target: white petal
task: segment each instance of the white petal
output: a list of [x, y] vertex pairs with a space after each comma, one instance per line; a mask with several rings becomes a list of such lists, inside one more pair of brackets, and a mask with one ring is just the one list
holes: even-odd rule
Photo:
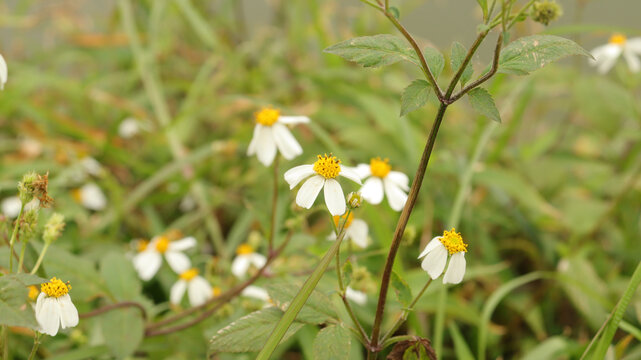
[[361, 177], [357, 171], [356, 171], [352, 168], [341, 166], [341, 169], [339, 175], [347, 178], [359, 184], [360, 185], [362, 185], [361, 178]]
[[190, 281], [189, 280], [188, 289], [188, 295], [189, 301], [192, 306], [199, 306], [203, 304], [208, 300], [213, 297], [213, 293], [212, 289], [210, 285], [202, 276], [197, 276]]
[[80, 162], [81, 165], [89, 175], [98, 176], [102, 175], [103, 169], [101, 165], [95, 158], [91, 157], [87, 156], [89, 157], [84, 157]]
[[263, 165], [267, 166], [271, 165], [276, 155], [276, 146], [273, 135], [271, 127], [261, 126], [257, 135], [256, 152], [258, 159]]
[[350, 226], [346, 230], [346, 236], [349, 235], [351, 239], [355, 244], [361, 248], [365, 248], [369, 245], [368, 230], [368, 226], [366, 222], [360, 219], [354, 219]]
[[390, 171], [386, 177], [386, 180], [389, 180], [393, 182], [405, 191], [409, 191], [409, 179], [407, 175], [401, 172], [395, 171]]
[[183, 251], [193, 247], [196, 246], [197, 242], [195, 238], [193, 237], [187, 237], [182, 239], [170, 242], [168, 248], [169, 251]]
[[284, 173], [284, 178], [289, 185], [291, 190], [299, 183], [306, 178], [314, 174], [313, 165], [301, 165], [293, 168]]
[[[160, 254], [152, 250], [146, 250], [136, 255], [133, 259], [134, 266], [138, 273], [141, 279], [146, 281], [151, 279], [156, 273], [160, 267], [162, 263], [162, 258]], [[151, 248], [151, 244], [147, 246]]]
[[296, 203], [300, 206], [307, 209], [311, 208], [314, 202], [320, 191], [323, 187], [325, 180], [322, 176], [317, 175], [311, 177], [302, 185], [297, 194], [296, 199]]
[[407, 198], [407, 194], [393, 182], [389, 181], [386, 177], [383, 181], [388, 201], [391, 208], [396, 211], [401, 211], [406, 203]]
[[42, 292], [40, 292], [37, 298], [36, 303], [35, 310], [34, 308], [36, 319], [38, 316], [38, 315], [40, 312], [44, 303], [44, 299], [46, 296], [46, 294]]
[[638, 54], [641, 54], [641, 38], [631, 38], [633, 39], [628, 39], [625, 44], [626, 49]]
[[303, 153], [303, 151], [300, 145], [288, 129], [284, 125], [276, 123], [272, 127], [273, 134], [275, 142], [280, 152], [284, 158], [290, 160], [299, 155]]
[[70, 296], [67, 294], [58, 298], [58, 305], [60, 309], [61, 326], [64, 330], [64, 328], [73, 327], [77, 325], [79, 321], [78, 311], [72, 302]]
[[625, 50], [623, 54], [626, 61], [630, 70], [630, 71], [635, 73], [640, 71], [641, 69], [641, 61], [638, 59], [636, 54], [629, 50]]
[[174, 304], [180, 304], [182, 297], [183, 297], [187, 287], [187, 283], [184, 279], [180, 279], [171, 287], [170, 292], [170, 302]]
[[270, 298], [268, 292], [264, 289], [257, 286], [251, 285], [245, 288], [241, 293], [241, 295], [257, 299], [264, 301], [269, 301]]
[[233, 261], [231, 267], [231, 271], [236, 277], [240, 278], [244, 276], [247, 272], [248, 269], [250, 265], [250, 261], [248, 257], [245, 255], [238, 255]]
[[418, 257], [419, 259], [424, 256], [431, 251], [440, 243], [440, 238], [441, 240], [442, 236], [436, 236], [428, 243], [424, 249], [420, 254]]
[[258, 136], [261, 131], [262, 125], [258, 124], [254, 127], [252, 138], [248, 146], [247, 153], [248, 156], [251, 156], [255, 154], [258, 141]]
[[359, 305], [365, 305], [367, 302], [367, 295], [361, 291], [355, 290], [348, 286], [346, 289], [345, 294], [346, 298], [353, 301]]
[[361, 187], [360, 192], [363, 198], [368, 202], [372, 204], [380, 204], [384, 196], [383, 185], [382, 180], [377, 177], [369, 177], [364, 183], [363, 187]]
[[463, 278], [465, 271], [466, 267], [465, 252], [459, 252], [452, 255], [447, 269], [443, 278], [443, 283], [457, 284], [461, 282]]
[[107, 204], [107, 200], [104, 194], [100, 188], [94, 183], [87, 183], [80, 189], [80, 193], [81, 201], [82, 205], [91, 210], [99, 211], [105, 208]]
[[247, 255], [248, 258], [251, 264], [255, 266], [258, 269], [262, 268], [266, 263], [267, 260], [265, 256], [261, 254], [256, 253], [252, 253]]
[[0, 90], [3, 90], [8, 78], [8, 68], [5, 59], [0, 54]]
[[371, 168], [369, 164], [358, 164], [355, 169], [355, 170], [359, 175], [362, 179], [364, 179], [369, 176], [371, 176]]
[[308, 123], [310, 122], [310, 118], [306, 116], [279, 116], [277, 123], [284, 124], [291, 124]]
[[335, 216], [344, 214], [346, 210], [346, 201], [341, 187], [339, 183], [334, 179], [326, 179], [324, 187], [324, 195], [326, 204], [330, 213]]
[[187, 256], [181, 252], [169, 250], [165, 252], [165, 258], [173, 271], [179, 274], [191, 268], [191, 263], [188, 256]]
[[431, 278], [434, 279], [438, 278], [442, 273], [446, 264], [448, 253], [447, 249], [439, 242], [432, 251], [428, 252], [428, 253], [423, 260], [421, 265], [424, 270], [427, 271]]
[[126, 139], [131, 138], [138, 134], [140, 131], [140, 125], [137, 119], [130, 117], [128, 117], [119, 124], [118, 131], [119, 136]]
[[36, 318], [39, 324], [40, 328], [40, 332], [47, 334], [51, 336], [55, 336], [58, 332], [60, 325], [60, 309], [57, 303], [56, 298], [50, 297], [45, 296], [42, 300], [42, 305], [39, 313], [36, 313]]
[[22, 205], [21, 201], [18, 196], [13, 196], [3, 200], [1, 204], [2, 213], [9, 218], [16, 218], [20, 211]]
[[597, 69], [599, 73], [604, 74], [608, 72], [614, 65], [616, 61], [620, 55], [622, 50], [620, 46], [612, 44], [608, 44], [601, 48], [594, 49], [593, 55], [596, 59]]

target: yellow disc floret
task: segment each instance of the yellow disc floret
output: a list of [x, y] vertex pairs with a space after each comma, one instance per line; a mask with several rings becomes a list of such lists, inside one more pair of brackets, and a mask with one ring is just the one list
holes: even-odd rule
[[626, 40], [627, 40], [625, 36], [621, 34], [615, 34], [610, 37], [609, 42], [610, 44], [623, 45], [625, 44]]
[[67, 294], [72, 287], [67, 283], [65, 283], [53, 276], [49, 282], [41, 284], [41, 291], [50, 297], [54, 297], [58, 298]]
[[222, 292], [221, 288], [217, 286], [214, 286], [212, 289], [212, 293], [214, 297], [220, 296], [220, 295]]
[[468, 244], [465, 243], [462, 238], [460, 233], [456, 233], [455, 228], [451, 228], [453, 229], [450, 231], [445, 230], [443, 235], [440, 239], [440, 242], [445, 246], [448, 251], [450, 255], [460, 252], [467, 252], [467, 248]]
[[255, 119], [257, 123], [266, 126], [272, 126], [278, 119], [280, 114], [279, 110], [270, 107], [266, 107], [255, 113]]
[[[341, 223], [345, 222], [344, 226], [346, 230], [352, 223], [354, 219], [354, 217], [353, 213], [349, 212], [347, 215], [347, 213], [341, 216], [333, 216], [334, 223], [337, 228], [338, 228]], [[347, 219], [346, 221], [344, 220]]]
[[251, 245], [247, 244], [243, 244], [237, 247], [236, 254], [239, 255], [246, 255], [250, 254], [254, 252], [254, 248]]
[[192, 268], [180, 274], [179, 276], [182, 280], [189, 281], [196, 277], [199, 273], [199, 272], [196, 268]]
[[379, 157], [370, 159], [370, 170], [372, 175], [381, 178], [385, 178], [391, 170], [391, 166], [389, 164], [389, 159], [385, 158], [384, 160]]
[[37, 287], [32, 285], [33, 286], [29, 286], [29, 291], [28, 296], [31, 300], [35, 301], [37, 298], [40, 292]]
[[138, 252], [142, 252], [146, 250], [149, 244], [149, 240], [139, 239], [135, 244]]
[[161, 253], [165, 253], [169, 247], [170, 241], [166, 236], [160, 236], [157, 241], [155, 247], [156, 245], [156, 250]]
[[325, 178], [328, 179], [336, 178], [339, 174], [341, 169], [340, 164], [341, 161], [339, 160], [330, 153], [330, 155], [324, 154], [323, 156], [319, 155], [317, 156], [318, 160], [314, 163], [313, 168], [314, 171]]

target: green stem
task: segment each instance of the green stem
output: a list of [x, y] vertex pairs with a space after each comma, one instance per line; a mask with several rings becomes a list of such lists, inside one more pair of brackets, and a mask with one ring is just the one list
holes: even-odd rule
[[20, 220], [24, 210], [25, 204], [21, 202], [21, 207], [18, 215], [15, 221], [15, 223], [10, 240], [10, 249], [9, 256], [10, 258], [9, 273], [12, 273], [13, 265], [13, 247], [16, 240], [17, 236], [18, 229], [20, 224]]
[[37, 330], [35, 333], [34, 339], [34, 343], [30, 354], [28, 360], [33, 360], [35, 357], [35, 355], [40, 344], [40, 339], [41, 335]]
[[9, 359], [9, 354], [8, 335], [8, 326], [3, 324], [2, 329], [2, 337], [3, 359]]
[[268, 241], [268, 254], [272, 254], [273, 246], [276, 230], [276, 217], [278, 197], [279, 174], [278, 170], [279, 158], [277, 155], [273, 164], [273, 192], [272, 197], [271, 216], [270, 231]]
[[413, 310], [414, 307], [418, 301], [422, 296], [432, 282], [430, 277], [424, 286], [410, 304], [407, 308], [403, 310], [402, 314], [399, 317], [394, 325], [390, 329], [382, 338], [380, 342], [383, 344], [383, 349], [386, 345], [386, 340], [390, 338], [407, 319], [409, 315]]
[[437, 310], [435, 315], [434, 334], [433, 342], [432, 343], [436, 354], [442, 354], [443, 341], [444, 335], [445, 313], [447, 294], [448, 285], [443, 283], [439, 290], [438, 295]]
[[42, 262], [50, 244], [51, 243], [45, 243], [43, 248], [36, 263], [30, 273], [32, 275], [36, 273], [36, 272], [39, 268]]

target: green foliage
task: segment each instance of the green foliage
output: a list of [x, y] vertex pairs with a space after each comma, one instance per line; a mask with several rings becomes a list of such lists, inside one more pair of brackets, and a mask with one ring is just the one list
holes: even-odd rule
[[28, 286], [42, 283], [46, 280], [34, 275], [24, 274], [11, 274], [0, 276], [0, 325], [19, 326], [33, 328], [37, 328], [37, 323], [31, 306], [28, 302]]
[[404, 60], [420, 66], [419, 61], [415, 53], [409, 44], [403, 39], [396, 36], [384, 34], [379, 35], [360, 37], [347, 40], [331, 46], [323, 51], [340, 56], [347, 60], [355, 62], [365, 67], [379, 67], [393, 64], [399, 61]]
[[[296, 318], [296, 321], [313, 324], [320, 324], [325, 323], [332, 319], [336, 319], [336, 313], [329, 298], [319, 291], [314, 289]], [[284, 311], [286, 310], [292, 300], [299, 291], [301, 287], [289, 282], [272, 282], [267, 287], [267, 291], [277, 307]]]
[[122, 253], [111, 252], [101, 259], [100, 266], [100, 275], [104, 280], [108, 289], [117, 300], [130, 300], [135, 299], [140, 296], [141, 286], [140, 281], [133, 267], [131, 260], [126, 258]]
[[473, 89], [467, 93], [470, 103], [474, 109], [476, 111], [480, 114], [500, 123], [501, 121], [500, 115], [498, 110], [491, 95], [484, 88], [478, 87]]
[[130, 357], [141, 343], [144, 335], [144, 322], [138, 309], [128, 308], [110, 311], [101, 316], [99, 320], [100, 326], [107, 346], [112, 355], [120, 359]]
[[412, 293], [410, 288], [406, 281], [399, 276], [396, 272], [392, 272], [391, 284], [393, 288], [398, 301], [405, 307], [409, 306], [413, 299]]
[[[452, 69], [454, 73], [458, 72], [463, 63], [468, 52], [464, 45], [463, 45], [458, 42], [453, 42], [452, 46], [450, 58], [450, 62]], [[470, 60], [467, 64], [461, 75], [459, 81], [463, 87], [469, 80], [473, 74], [473, 68]]]
[[417, 79], [404, 89], [401, 98], [401, 105], [400, 116], [403, 116], [423, 106], [427, 103], [429, 97], [430, 91], [432, 88], [430, 84], [425, 80]]
[[320, 330], [314, 340], [313, 347], [313, 360], [348, 360], [351, 341], [351, 336], [342, 323], [334, 325], [330, 325]]
[[553, 62], [572, 55], [580, 55], [592, 58], [590, 53], [574, 42], [568, 39], [552, 35], [534, 35], [520, 38], [512, 42], [502, 50], [499, 60], [499, 67], [498, 71], [507, 74], [526, 75], [547, 65]]

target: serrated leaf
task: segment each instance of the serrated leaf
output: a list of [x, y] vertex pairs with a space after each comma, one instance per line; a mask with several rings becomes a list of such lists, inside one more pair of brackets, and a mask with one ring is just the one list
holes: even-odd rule
[[349, 333], [342, 324], [328, 326], [319, 331], [313, 343], [313, 360], [349, 360], [349, 350], [351, 343], [351, 337]]
[[19, 326], [32, 328], [36, 328], [37, 324], [32, 307], [27, 304], [27, 297], [28, 291], [25, 284], [16, 279], [14, 274], [0, 277], [0, 325]]
[[467, 93], [469, 100], [474, 110], [483, 115], [494, 121], [501, 122], [500, 114], [495, 104], [493, 99], [489, 93], [483, 88], [478, 87], [473, 89]]
[[392, 272], [392, 276], [391, 281], [393, 289], [398, 301], [404, 306], [407, 307], [409, 306], [413, 299], [410, 287], [396, 272]]
[[[337, 317], [336, 313], [329, 298], [321, 292], [314, 290], [297, 316], [296, 321], [313, 324], [321, 324]], [[300, 286], [291, 283], [283, 282], [270, 283], [266, 288], [271, 298], [277, 307], [284, 311], [286, 310], [292, 300], [300, 290]]]
[[144, 335], [144, 323], [138, 310], [131, 308], [123, 308], [116, 311], [112, 311], [100, 316], [100, 323], [105, 342], [111, 353], [117, 358], [125, 358], [133, 354], [140, 344]]
[[101, 259], [100, 264], [100, 273], [105, 282], [107, 287], [116, 299], [121, 300], [131, 300], [137, 298], [141, 291], [141, 286], [140, 281], [133, 267], [132, 262], [123, 255], [119, 253], [111, 252]]
[[[276, 307], [269, 307], [252, 313], [237, 320], [217, 332], [210, 341], [209, 348], [209, 352], [229, 352], [233, 353], [244, 352], [255, 352], [261, 350], [275, 326], [284, 313]], [[281, 341], [284, 341], [298, 331], [304, 324], [297, 322], [293, 322], [289, 328]]]
[[[463, 63], [467, 54], [467, 49], [463, 45], [458, 42], [454, 42], [452, 46], [451, 55], [450, 60], [453, 73], [457, 73], [459, 69]], [[470, 79], [473, 74], [473, 69], [471, 63], [472, 62], [468, 62], [459, 80], [462, 86]]]
[[436, 80], [440, 75], [444, 67], [445, 60], [443, 54], [436, 49], [430, 47], [426, 47], [423, 51], [424, 56], [427, 63]]
[[429, 96], [431, 88], [430, 84], [424, 80], [418, 79], [413, 81], [410, 85], [405, 88], [401, 96], [401, 107], [400, 116], [403, 116], [423, 106], [427, 103]]
[[48, 281], [47, 279], [35, 275], [25, 273], [15, 274], [6, 275], [0, 279], [11, 279], [17, 281], [21, 283], [25, 286], [38, 285]]
[[508, 74], [525, 75], [543, 67], [548, 64], [571, 55], [580, 55], [591, 57], [590, 53], [571, 40], [556, 36], [550, 35], [534, 35], [517, 39], [504, 48], [499, 59], [499, 72]]
[[347, 60], [355, 62], [365, 67], [378, 67], [392, 64], [397, 62], [403, 60], [413, 63], [420, 67], [419, 61], [414, 51], [411, 47], [404, 39], [388, 34], [381, 34], [372, 36], [359, 37], [340, 42], [325, 49], [324, 52], [335, 54], [342, 57]]

